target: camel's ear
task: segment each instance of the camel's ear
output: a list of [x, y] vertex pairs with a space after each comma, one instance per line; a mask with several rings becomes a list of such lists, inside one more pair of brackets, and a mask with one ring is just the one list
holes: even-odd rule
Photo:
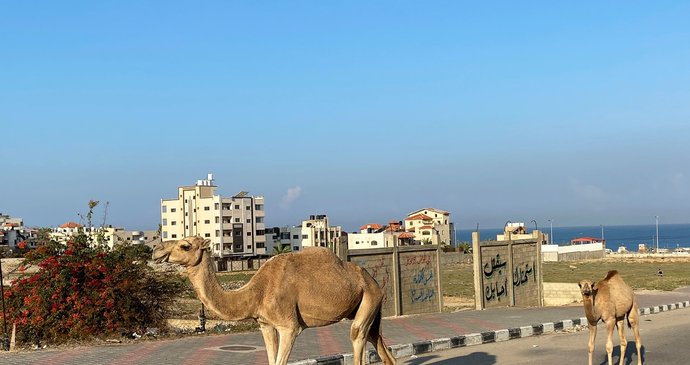
[[200, 247], [201, 250], [204, 250], [209, 249], [211, 242], [209, 239], [204, 239]]
[[595, 292], [598, 290], [598, 282], [594, 282], [592, 286], [592, 291]]
[[581, 282], [578, 282], [579, 289], [580, 288], [582, 288]]

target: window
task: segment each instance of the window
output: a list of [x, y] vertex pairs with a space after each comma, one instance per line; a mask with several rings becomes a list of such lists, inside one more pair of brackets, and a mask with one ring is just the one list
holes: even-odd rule
[[175, 239], [176, 237], [177, 239], [177, 235], [176, 234], [172, 234], [171, 238]]
[[162, 238], [166, 239], [168, 235], [167, 232], [168, 231], [163, 231], [162, 234]]
[[263, 242], [259, 242], [256, 244], [256, 248], [258, 249], [265, 248], [265, 244]]
[[354, 242], [357, 244], [360, 244], [360, 242], [358, 241]]
[[240, 222], [240, 218], [235, 218], [235, 222], [238, 223]]
[[252, 249], [252, 245], [247, 245], [247, 249], [250, 250]]
[[249, 206], [250, 205], [246, 206], [246, 210], [250, 210], [252, 208]]
[[305, 235], [302, 235], [302, 239], [308, 239], [308, 235], [307, 234], [303, 234]]
[[176, 225], [176, 221], [171, 221], [171, 225], [174, 225], [172, 226]]
[[247, 234], [247, 236], [251, 236], [251, 232], [248, 231]]
[[299, 251], [299, 246], [293, 246], [293, 251]]
[[235, 205], [235, 209], [240, 209], [240, 205]]
[[257, 223], [264, 223], [264, 218], [266, 217], [257, 217], [255, 218], [256, 222]]
[[216, 216], [215, 219], [215, 223], [219, 223], [220, 217]]
[[210, 209], [210, 207], [209, 206], [205, 206], [204, 209], [205, 211], [209, 211]]
[[206, 224], [210, 224], [210, 220], [205, 220], [204, 223]]
[[256, 232], [256, 236], [263, 236], [265, 235], [265, 231], [263, 230], [257, 230]]
[[167, 219], [164, 218], [162, 221], [162, 225], [165, 226], [167, 225]]
[[428, 231], [422, 231], [422, 235], [430, 235], [430, 232]]
[[162, 208], [161, 207], [163, 213], [166, 213], [167, 211], [167, 206], [163, 205]]
[[215, 203], [214, 208], [216, 209], [214, 210], [219, 210], [219, 203]]
[[210, 237], [210, 233], [205, 233], [204, 237], [205, 236], [206, 237]]
[[371, 244], [372, 246], [376, 246], [377, 245], [377, 241], [373, 240], [372, 242], [371, 240]]
[[215, 247], [216, 251], [219, 251], [220, 249], [220, 244], [216, 244]]
[[171, 208], [170, 211], [172, 213], [176, 212], [176, 208]]
[[188, 200], [186, 199], [185, 198], [184, 203], [188, 203]]
[[299, 239], [299, 235], [293, 235], [292, 239], [296, 239], [294, 240]]
[[246, 223], [250, 224], [251, 223], [251, 219], [246, 219]]
[[256, 204], [255, 206], [255, 210], [259, 211], [262, 210], [263, 210], [263, 204]]
[[215, 236], [218, 237], [220, 236], [220, 230], [216, 230], [215, 232]]

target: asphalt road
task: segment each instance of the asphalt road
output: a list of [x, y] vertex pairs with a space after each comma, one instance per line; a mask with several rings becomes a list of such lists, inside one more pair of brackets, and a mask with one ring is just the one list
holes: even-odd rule
[[[584, 330], [572, 333], [561, 333], [513, 340], [502, 342], [442, 351], [411, 358], [399, 359], [398, 365], [455, 365], [459, 364], [488, 365], [553, 364], [566, 365], [587, 363], [587, 352], [588, 330]], [[673, 364], [684, 365], [690, 363], [687, 350], [690, 345], [690, 317], [685, 309], [641, 317], [640, 331], [642, 339], [642, 355], [644, 364]], [[594, 365], [606, 365], [607, 361], [605, 346], [606, 332], [604, 325], [600, 323], [598, 328], [593, 359]], [[626, 327], [626, 336], [628, 342], [624, 365], [637, 364], [637, 358], [632, 331]], [[613, 354], [613, 363], [618, 364], [620, 357], [619, 339], [616, 331], [613, 338], [614, 347]]]

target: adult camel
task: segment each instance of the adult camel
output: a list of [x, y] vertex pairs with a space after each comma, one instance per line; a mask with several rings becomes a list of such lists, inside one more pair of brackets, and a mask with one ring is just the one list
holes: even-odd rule
[[297, 336], [306, 328], [330, 325], [346, 318], [352, 320], [350, 335], [353, 347], [355, 365], [364, 365], [365, 347], [367, 340], [374, 345], [384, 364], [395, 365], [395, 359], [384, 343], [381, 331], [381, 306], [383, 294], [377, 283], [363, 268], [348, 262], [343, 262], [331, 251], [325, 248], [305, 248], [302, 252], [277, 255], [266, 262], [245, 286], [236, 290], [224, 290], [217, 279], [209, 249], [210, 241], [197, 237], [186, 237], [180, 240], [163, 242], [154, 246], [153, 259], [157, 262], [169, 262], [183, 266], [201, 302], [219, 317], [226, 320], [255, 319], [259, 323], [265, 343], [270, 365], [285, 365]]
[[632, 288], [625, 283], [619, 273], [614, 270], [609, 272], [603, 280], [595, 283], [589, 280], [581, 280], [579, 284], [583, 300], [584, 308], [588, 323], [589, 331], [588, 354], [588, 364], [592, 365], [592, 357], [597, 329], [597, 323], [601, 320], [606, 324], [607, 332], [606, 348], [609, 365], [612, 365], [612, 356], [613, 344], [612, 340], [614, 328], [617, 326], [620, 339], [620, 358], [619, 365], [623, 365], [627, 346], [624, 321], [627, 315], [628, 325], [632, 328], [635, 339], [637, 352], [637, 364], [642, 365], [641, 348], [642, 344], [639, 332], [639, 312]]

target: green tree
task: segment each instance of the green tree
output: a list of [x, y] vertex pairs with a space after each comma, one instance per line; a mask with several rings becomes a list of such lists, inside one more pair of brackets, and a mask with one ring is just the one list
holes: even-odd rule
[[283, 245], [273, 246], [273, 255], [276, 255], [284, 253], [291, 252], [292, 250], [290, 246], [291, 245], [285, 244], [287, 245]]

